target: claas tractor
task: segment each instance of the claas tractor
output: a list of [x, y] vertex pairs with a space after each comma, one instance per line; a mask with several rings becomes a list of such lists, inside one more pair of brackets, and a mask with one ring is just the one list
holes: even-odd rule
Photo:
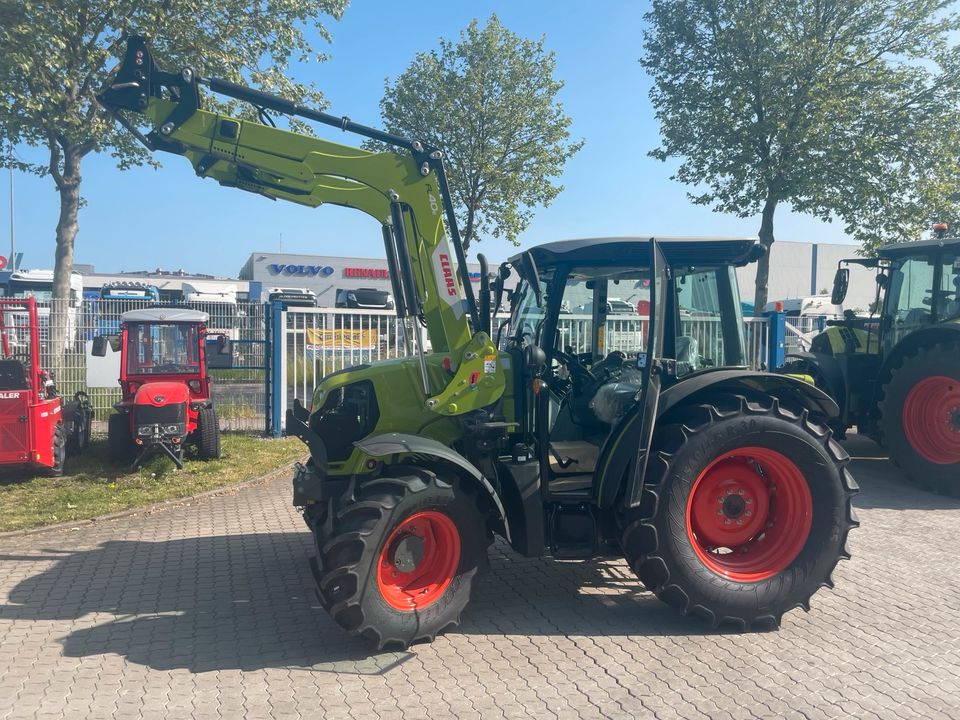
[[848, 309], [843, 320], [828, 321], [825, 331], [813, 338], [809, 351], [788, 355], [782, 372], [807, 377], [838, 402], [840, 413], [831, 423], [840, 435], [853, 426], [887, 448], [892, 459], [919, 485], [941, 493], [960, 495], [960, 237], [947, 237], [947, 225], [936, 224], [933, 239], [884, 246], [873, 257], [842, 260], [835, 279], [832, 300], [836, 305], [845, 301], [852, 264], [876, 270], [876, 295], [869, 315], [858, 315]]
[[[120, 336], [114, 338], [120, 349], [120, 383], [123, 399], [113, 407], [118, 411], [108, 419], [108, 438], [111, 455], [117, 460], [130, 463], [134, 469], [154, 455], [162, 455], [171, 459], [178, 469], [183, 467], [185, 445], [195, 445], [199, 459], [216, 459], [220, 457], [220, 431], [205, 359], [208, 313], [177, 307], [151, 307], [124, 312], [121, 317]], [[100, 336], [94, 342], [93, 355], [105, 356], [110, 337]], [[218, 337], [215, 346], [229, 352], [229, 346], [223, 337]]]
[[58, 392], [52, 373], [42, 368], [41, 360], [38, 313], [35, 298], [29, 297], [24, 299], [0, 298], [0, 342], [3, 351], [0, 360], [0, 465], [11, 465], [39, 469], [52, 477], [63, 474], [66, 455], [82, 452], [89, 445], [93, 418], [93, 407], [84, 391], [77, 392], [73, 399], [65, 402]]
[[[646, 587], [682, 613], [744, 629], [773, 626], [827, 584], [855, 521], [850, 501], [856, 486], [847, 469], [848, 458], [826, 427], [838, 408], [825, 393], [799, 379], [747, 370], [735, 267], [754, 261], [762, 251], [756, 240], [623, 238], [558, 242], [522, 252], [492, 272], [482, 255], [480, 294], [474, 294], [447, 182], [442, 150], [291, 103], [281, 98], [183, 69], [175, 74], [160, 70], [143, 38], [131, 38], [123, 64], [99, 100], [150, 148], [184, 155], [199, 175], [229, 186], [310, 206], [332, 203], [362, 210], [380, 222], [395, 304], [410, 351], [405, 357], [342, 369], [321, 379], [308, 410], [298, 403], [286, 415], [286, 432], [304, 440], [311, 457], [293, 473], [293, 496], [316, 543], [312, 564], [320, 603], [340, 626], [381, 648], [406, 646], [455, 627], [487, 563], [487, 549], [497, 535], [523, 556], [586, 559], [607, 555], [624, 557]], [[199, 85], [269, 111], [307, 118], [377, 141], [394, 149], [376, 153], [202, 109]], [[610, 298], [641, 297], [650, 316], [614, 317]], [[491, 335], [492, 316], [507, 299], [511, 316], [497, 343]], [[510, 279], [520, 284], [505, 298]]]

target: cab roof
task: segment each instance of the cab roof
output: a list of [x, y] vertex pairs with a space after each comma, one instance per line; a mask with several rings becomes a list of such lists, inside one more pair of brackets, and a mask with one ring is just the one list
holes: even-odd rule
[[172, 323], [176, 322], [189, 323], [199, 323], [206, 324], [209, 319], [208, 313], [188, 308], [172, 307], [151, 307], [142, 309], [131, 310], [123, 313], [121, 317], [122, 322], [153, 322]]
[[885, 259], [901, 258], [905, 256], [929, 254], [942, 248], [946, 248], [960, 253], [960, 237], [955, 236], [946, 238], [934, 238], [925, 240], [897, 243], [881, 247], [877, 252], [879, 257]]
[[[573, 239], [543, 244], [528, 250], [539, 267], [567, 263], [602, 263], [609, 262], [645, 266], [649, 264], [649, 243], [651, 239], [656, 239], [668, 262], [674, 266], [730, 265], [741, 266], [757, 261], [766, 252], [756, 237], [673, 237], [639, 236], [635, 237], [612, 237]], [[509, 258], [512, 265], [521, 261], [522, 253]]]

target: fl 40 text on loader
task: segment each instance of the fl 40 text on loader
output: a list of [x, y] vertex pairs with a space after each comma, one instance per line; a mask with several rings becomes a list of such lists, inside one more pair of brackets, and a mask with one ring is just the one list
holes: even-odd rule
[[[221, 80], [198, 77], [189, 67], [173, 74], [158, 68], [144, 39], [132, 37], [119, 72], [99, 100], [149, 147], [187, 156], [198, 174], [234, 187], [311, 206], [331, 203], [359, 209], [380, 222], [397, 307], [411, 345], [409, 357], [348, 368], [325, 377], [315, 389], [311, 413], [298, 405], [287, 416], [287, 430], [307, 443], [312, 458], [294, 474], [294, 500], [316, 540], [317, 556], [312, 562], [321, 602], [337, 623], [383, 647], [402, 647], [457, 626], [496, 533], [524, 555], [581, 558], [620, 553], [657, 597], [683, 612], [746, 629], [777, 626], [786, 610], [807, 606], [811, 595], [830, 581], [854, 521], [850, 501], [856, 487], [846, 468], [848, 459], [826, 428], [837, 404], [811, 384], [747, 369], [734, 267], [756, 260], [760, 251], [754, 240], [623, 238], [557, 242], [524, 251], [500, 266], [491, 290], [484, 258], [479, 299], [472, 290], [440, 150]], [[297, 115], [386, 143], [396, 151], [375, 153], [202, 110], [199, 85], [270, 111]], [[491, 311], [503, 298], [504, 279], [519, 275], [503, 344], [491, 339]], [[649, 318], [608, 315], [611, 299], [631, 291], [649, 304]], [[711, 323], [712, 333], [696, 335], [697, 322]]]

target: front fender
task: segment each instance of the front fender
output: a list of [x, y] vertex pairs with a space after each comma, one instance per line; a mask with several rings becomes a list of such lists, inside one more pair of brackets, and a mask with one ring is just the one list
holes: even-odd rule
[[379, 458], [397, 455], [427, 455], [452, 463], [463, 470], [486, 490], [497, 510], [504, 527], [507, 542], [511, 541], [508, 520], [500, 497], [492, 485], [473, 464], [456, 451], [436, 440], [420, 436], [402, 433], [387, 433], [368, 437], [353, 444], [370, 457]]

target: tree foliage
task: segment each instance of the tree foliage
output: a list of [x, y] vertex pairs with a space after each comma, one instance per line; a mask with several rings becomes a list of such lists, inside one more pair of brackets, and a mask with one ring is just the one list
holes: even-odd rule
[[348, 0], [165, 0], [156, 3], [133, 0], [0, 0], [0, 136], [9, 144], [44, 148], [45, 163], [26, 162], [9, 152], [0, 159], [0, 163], [40, 175], [50, 175], [60, 196], [60, 212], [57, 226], [54, 295], [59, 298], [67, 297], [80, 203], [81, 161], [90, 152], [110, 153], [121, 169], [152, 162], [147, 152], [97, 104], [95, 98], [124, 53], [124, 36], [133, 31], [151, 36], [156, 54], [174, 68], [188, 65], [205, 74], [258, 86], [296, 100], [320, 103], [323, 97], [314, 87], [287, 79], [286, 72], [291, 62], [325, 59], [312, 48], [305, 30], [313, 27], [323, 39], [330, 39], [321, 17], [339, 18]]
[[505, 28], [494, 14], [482, 28], [475, 19], [461, 34], [458, 42], [441, 39], [439, 50], [418, 53], [410, 65], [392, 84], [388, 80], [380, 107], [384, 123], [390, 132], [415, 139], [444, 151], [448, 178], [465, 246], [487, 234], [517, 243], [517, 237], [529, 224], [535, 206], [547, 206], [564, 189], [554, 182], [566, 161], [582, 147], [582, 141], [570, 141], [570, 122], [556, 96], [564, 84], [554, 78], [556, 63], [554, 54], [545, 50], [543, 37], [536, 41], [524, 39]]
[[[694, 187], [692, 201], [744, 217], [761, 214], [760, 239], [768, 246], [773, 243], [773, 214], [781, 202], [825, 220], [841, 219], [848, 233], [869, 247], [896, 240], [916, 239], [930, 216], [956, 213], [960, 146], [957, 49], [949, 44], [949, 32], [959, 27], [945, 0], [654, 0], [647, 17], [643, 64], [655, 81], [650, 94], [661, 128], [661, 146], [650, 154], [662, 160], [681, 159], [673, 178]], [[758, 270], [756, 304], [759, 312], [766, 303], [767, 261]]]

